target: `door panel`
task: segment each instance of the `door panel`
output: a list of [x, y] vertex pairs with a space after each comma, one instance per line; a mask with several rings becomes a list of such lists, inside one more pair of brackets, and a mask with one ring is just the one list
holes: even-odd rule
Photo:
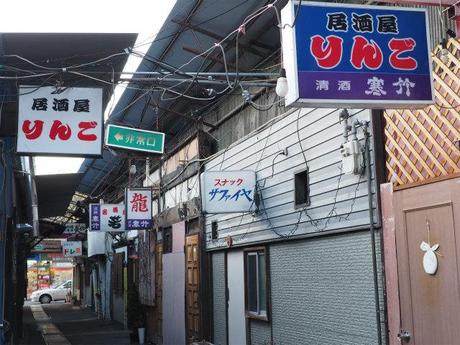
[[[460, 216], [460, 180], [450, 180], [395, 192], [396, 236], [401, 312], [401, 329], [406, 330], [411, 334], [410, 339], [402, 344], [421, 345], [444, 345], [456, 344], [460, 338], [460, 296], [458, 259], [460, 230], [458, 217]], [[431, 247], [439, 243], [439, 248], [433, 252], [439, 265], [435, 274], [427, 274], [422, 263], [427, 252], [421, 249], [422, 242], [428, 243]]]
[[162, 264], [163, 244], [161, 243], [156, 245], [155, 272], [156, 276], [155, 280], [156, 302], [156, 312], [154, 313], [155, 317], [155, 333], [158, 337], [160, 339], [162, 335], [162, 314], [163, 316], [162, 307]]
[[200, 285], [200, 264], [199, 235], [197, 234], [186, 237], [186, 251], [187, 269], [186, 296], [187, 302], [186, 306], [187, 310], [187, 337], [189, 342], [196, 341], [200, 339], [200, 301], [199, 297]]
[[244, 266], [244, 251], [231, 251], [227, 253], [227, 274], [228, 302], [228, 314], [227, 318], [228, 322], [228, 333], [229, 345], [246, 345], [246, 319], [245, 315]]

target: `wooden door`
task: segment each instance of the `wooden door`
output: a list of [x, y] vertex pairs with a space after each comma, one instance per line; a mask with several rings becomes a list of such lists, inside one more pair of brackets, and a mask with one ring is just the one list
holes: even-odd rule
[[186, 274], [187, 278], [186, 285], [186, 292], [187, 338], [189, 343], [200, 340], [200, 297], [200, 257], [199, 234], [191, 235], [186, 237]]
[[[460, 179], [455, 179], [412, 188], [395, 192], [394, 197], [394, 205], [396, 225], [396, 239], [401, 318], [401, 329], [408, 332], [409, 337], [404, 338], [401, 344], [422, 345], [447, 345], [458, 344], [460, 340], [460, 292], [459, 283], [460, 221]], [[440, 245], [434, 253], [438, 266], [436, 274], [428, 274], [424, 264], [424, 258], [427, 252], [420, 247], [423, 242], [427, 243], [430, 247]]]

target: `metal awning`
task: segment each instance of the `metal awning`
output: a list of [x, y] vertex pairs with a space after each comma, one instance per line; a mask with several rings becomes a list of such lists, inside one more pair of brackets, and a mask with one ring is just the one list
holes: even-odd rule
[[40, 175], [35, 177], [37, 191], [39, 210], [39, 215], [40, 219], [57, 217], [64, 215], [74, 194], [76, 189], [80, 182], [82, 174], [76, 173], [74, 174]]
[[[178, 67], [195, 57], [193, 61], [183, 68], [183, 72], [196, 72], [200, 67], [203, 72], [224, 72], [222, 57], [218, 51], [214, 52], [209, 60], [203, 65], [203, 59], [196, 56], [213, 45], [238, 27], [250, 13], [269, 3], [270, 1], [255, 1], [235, 0], [219, 1], [217, 7], [215, 0], [178, 0], [149, 49], [138, 69], [139, 73], [154, 71], [161, 73], [172, 72]], [[125, 90], [122, 97], [112, 111], [109, 122], [144, 129], [158, 129], [166, 134], [166, 151], [175, 145], [174, 141], [178, 136], [191, 129], [200, 114], [190, 115], [190, 111], [201, 109], [209, 102], [195, 102], [189, 99], [182, 99], [161, 101], [159, 94], [148, 95], [140, 90], [136, 90], [140, 85], [130, 82], [131, 89]], [[239, 38], [240, 50], [239, 71], [248, 71], [269, 56], [278, 52], [279, 44], [279, 29], [273, 24], [275, 20], [275, 11], [271, 10], [247, 26], [247, 31]], [[102, 158], [85, 160], [80, 169], [84, 175], [81, 183], [77, 190], [92, 197], [97, 197], [108, 187], [119, 188], [119, 183], [113, 184], [113, 180], [127, 169], [120, 169], [124, 157], [117, 156], [105, 149]], [[235, 37], [231, 38], [224, 45], [230, 69], [234, 68], [235, 50]], [[204, 89], [198, 82], [195, 91], [199, 94]], [[288, 0], [280, 0], [277, 5], [281, 8]], [[150, 157], [152, 161], [159, 159], [159, 155]]]

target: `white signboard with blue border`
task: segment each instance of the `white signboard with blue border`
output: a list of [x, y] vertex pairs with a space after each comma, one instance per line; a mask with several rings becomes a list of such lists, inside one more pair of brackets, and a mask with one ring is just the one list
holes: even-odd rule
[[255, 171], [207, 171], [201, 174], [202, 198], [202, 208], [205, 213], [234, 213], [247, 212], [255, 210], [256, 175]]
[[153, 228], [152, 211], [152, 188], [127, 188], [125, 192], [126, 220], [126, 230], [147, 230]]
[[110, 232], [121, 232], [126, 231], [125, 226], [125, 204], [90, 204], [90, 223], [89, 231]]
[[[282, 38], [283, 56], [289, 90], [286, 100], [287, 105], [326, 107], [340, 107], [384, 108], [405, 106], [422, 106], [434, 103], [433, 84], [427, 13], [425, 9], [309, 2], [299, 5], [291, 0], [282, 11], [283, 34]], [[295, 26], [291, 27], [295, 19]]]

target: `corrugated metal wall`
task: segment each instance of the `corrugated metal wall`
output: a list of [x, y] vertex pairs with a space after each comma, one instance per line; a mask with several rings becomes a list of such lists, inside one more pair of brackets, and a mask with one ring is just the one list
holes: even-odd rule
[[[298, 109], [292, 110], [281, 118], [270, 122], [264, 127], [232, 145], [205, 165], [205, 169], [214, 171], [223, 170], [255, 170], [262, 201], [259, 214], [222, 214], [206, 216], [207, 250], [223, 247], [227, 236], [232, 235], [234, 245], [258, 242], [335, 229], [366, 226], [369, 224], [366, 176], [341, 175], [341, 162], [340, 147], [343, 141], [343, 125], [339, 123], [340, 110], [324, 109]], [[294, 172], [306, 167], [305, 158], [309, 167], [311, 205], [305, 209], [294, 209]], [[354, 111], [351, 121], [355, 119], [368, 120], [370, 116], [370, 110]], [[211, 240], [211, 224], [214, 220], [218, 222], [218, 240]], [[279, 151], [288, 148], [288, 156], [280, 155]]]
[[[364, 345], [377, 344], [373, 275], [371, 260], [370, 236], [368, 231], [365, 231], [273, 245], [270, 247], [273, 344], [305, 345]], [[264, 344], [260, 342], [252, 345]]]
[[218, 345], [226, 345], [227, 341], [226, 324], [227, 326], [226, 317], [226, 301], [225, 270], [225, 252], [220, 252], [212, 254], [212, 267], [213, 301], [213, 344]]

